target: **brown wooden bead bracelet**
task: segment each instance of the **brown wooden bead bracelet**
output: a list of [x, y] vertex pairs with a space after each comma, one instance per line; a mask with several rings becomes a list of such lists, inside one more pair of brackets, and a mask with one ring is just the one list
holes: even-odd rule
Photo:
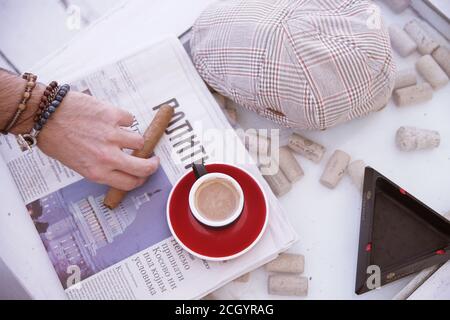
[[28, 101], [31, 97], [32, 92], [36, 85], [37, 76], [33, 74], [29, 73], [24, 73], [22, 77], [23, 79], [27, 80], [25, 90], [20, 101], [17, 109], [15, 113], [7, 123], [6, 127], [0, 132], [7, 135], [8, 131], [13, 127], [14, 127], [23, 112], [26, 110]]
[[56, 81], [52, 81], [46, 88], [40, 100], [38, 109], [34, 117], [34, 122], [38, 121], [41, 115], [54, 99], [57, 93], [58, 89], [58, 84]]

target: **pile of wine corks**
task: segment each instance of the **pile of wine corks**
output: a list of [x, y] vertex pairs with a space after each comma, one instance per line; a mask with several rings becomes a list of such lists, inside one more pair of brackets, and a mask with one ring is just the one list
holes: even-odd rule
[[[278, 157], [271, 156], [270, 160], [278, 166], [278, 170], [269, 174], [262, 172], [265, 179], [275, 195], [280, 198], [291, 190], [293, 184], [297, 182], [303, 177], [305, 173], [295, 155], [300, 156], [308, 160], [318, 164], [325, 158], [326, 148], [322, 145], [297, 133], [293, 133], [289, 138], [287, 146], [281, 146], [278, 150]], [[330, 189], [335, 189], [346, 173], [347, 173], [356, 187], [361, 191], [365, 165], [364, 161], [358, 160], [351, 162], [351, 157], [345, 152], [341, 150], [335, 150], [327, 160], [324, 170], [319, 180], [321, 184]], [[246, 134], [242, 139], [250, 154], [254, 154], [256, 149], [264, 154], [270, 149], [270, 141], [265, 138], [250, 134]]]
[[[290, 148], [283, 146], [280, 147], [272, 145], [270, 139], [257, 133], [245, 132], [246, 133], [237, 132], [249, 153], [257, 162], [263, 176], [274, 193], [279, 198], [287, 193], [292, 189], [292, 185], [300, 180], [304, 175], [303, 169]], [[264, 170], [263, 167], [271, 167], [273, 170]]]
[[[389, 31], [392, 47], [400, 56], [405, 57], [409, 56], [417, 51], [421, 56], [416, 62], [414, 68], [400, 70], [397, 74], [392, 98], [395, 104], [400, 107], [413, 105], [431, 100], [433, 96], [433, 91], [441, 89], [449, 83], [450, 71], [450, 51], [448, 47], [448, 42], [439, 40], [438, 32], [425, 22], [418, 19], [412, 19], [403, 26], [403, 28], [397, 25], [390, 25]], [[437, 148], [440, 144], [441, 138], [439, 132], [432, 130], [408, 126], [402, 126], [396, 131], [395, 141], [399, 150], [408, 152], [412, 151]], [[406, 0], [400, 0], [398, 1], [385, 1], [394, 11], [400, 12], [406, 9], [410, 1]], [[418, 74], [423, 79], [422, 83], [418, 81]]]
[[[417, 19], [413, 19], [405, 24], [403, 28], [397, 25], [390, 25], [389, 31], [392, 47], [401, 57], [406, 57], [417, 51], [422, 56], [416, 61], [415, 70], [413, 68], [399, 71], [396, 80], [394, 88], [393, 97], [394, 102], [397, 106], [402, 107], [424, 102], [433, 98], [433, 90], [437, 90], [447, 85], [449, 81], [450, 71], [450, 52], [449, 48], [439, 43], [429, 29], [430, 27], [423, 22]], [[417, 80], [416, 69], [424, 81], [419, 83]]]
[[[335, 150], [328, 159], [324, 170], [319, 180], [321, 184], [328, 188], [333, 189], [339, 184], [345, 173], [348, 173], [353, 183], [361, 190], [364, 173], [365, 164], [362, 160], [358, 160], [351, 162], [351, 157], [345, 152], [341, 150]], [[316, 163], [320, 163], [327, 149], [318, 143], [313, 141], [294, 132], [289, 140], [289, 148], [295, 152]]]
[[301, 275], [304, 271], [305, 260], [303, 255], [287, 253], [281, 253], [277, 258], [265, 265], [265, 270], [269, 273], [268, 280], [268, 293], [272, 295], [291, 296], [306, 296], [308, 292], [308, 278]]
[[[265, 271], [268, 273], [268, 293], [272, 295], [289, 296], [299, 296], [303, 297], [307, 295], [308, 291], [308, 285], [309, 279], [302, 275], [304, 272], [305, 260], [304, 255], [288, 253], [280, 253], [277, 258], [271, 261], [264, 266]], [[234, 280], [234, 282], [245, 283], [249, 282], [250, 278], [250, 273], [247, 273]]]
[[263, 175], [265, 179], [269, 185], [276, 196], [279, 197], [283, 196], [291, 190], [293, 184], [298, 181], [304, 176], [304, 172], [300, 164], [292, 153], [290, 149], [285, 146], [279, 148], [278, 169], [275, 174], [267, 174]]
[[[317, 164], [321, 162], [327, 150], [324, 146], [294, 132], [290, 137], [287, 145], [279, 147], [276, 151], [272, 149], [271, 142], [267, 137], [258, 135], [255, 129], [255, 133], [237, 131], [246, 148], [258, 164], [261, 170], [261, 164], [259, 160], [264, 159], [265, 164], [269, 162], [275, 165], [278, 168], [269, 174], [262, 172], [263, 176], [273, 192], [277, 197], [281, 197], [288, 193], [292, 188], [293, 184], [297, 183], [305, 174], [303, 169], [295, 155], [298, 155]], [[362, 185], [362, 179], [364, 170], [355, 170], [361, 166], [354, 165], [363, 163], [363, 161], [351, 163], [351, 159], [348, 154], [341, 150], [335, 150], [329, 159], [319, 181], [320, 183], [328, 188], [333, 189], [337, 186], [346, 172], [348, 167], [352, 169], [348, 171], [349, 175], [356, 186]], [[213, 93], [219, 105], [224, 109], [232, 102], [217, 93]]]

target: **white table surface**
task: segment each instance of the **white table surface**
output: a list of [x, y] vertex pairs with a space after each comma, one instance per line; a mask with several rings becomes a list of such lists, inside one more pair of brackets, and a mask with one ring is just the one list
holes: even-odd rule
[[[330, 190], [322, 186], [318, 181], [328, 158], [335, 149], [341, 149], [349, 153], [353, 159], [361, 159], [388, 177], [439, 212], [450, 211], [450, 200], [446, 194], [450, 187], [450, 127], [447, 122], [450, 117], [450, 84], [435, 93], [432, 101], [420, 105], [398, 108], [390, 102], [383, 111], [322, 132], [302, 132], [302, 134], [325, 145], [328, 150], [324, 160], [319, 165], [297, 156], [305, 172], [305, 177], [293, 186], [292, 191], [280, 199], [301, 239], [288, 251], [304, 254], [306, 258], [305, 276], [310, 278], [308, 299], [390, 299], [406, 284], [410, 277], [397, 281], [378, 290], [359, 296], [354, 294], [355, 279], [359, 233], [361, 199], [359, 193], [348, 177], [344, 178], [335, 190]], [[201, 10], [211, 0], [197, 0], [187, 3], [173, 0], [136, 1], [142, 7], [137, 11], [138, 5], [134, 4], [118, 12], [101, 25], [93, 26], [82, 32], [89, 32], [89, 36], [82, 39], [74, 38], [73, 43], [62, 51], [84, 47], [90, 51], [74, 63], [83, 68], [108, 58], [108, 52], [118, 56], [152, 38], [164, 33], [179, 33], [192, 22]], [[394, 142], [395, 132], [401, 125], [411, 125], [440, 131], [442, 139], [441, 146], [436, 150], [405, 153], [398, 151]], [[232, 283], [219, 290], [215, 296], [226, 298], [275, 299], [279, 297], [267, 295], [267, 273], [260, 269], [253, 272], [249, 283]], [[381, 4], [384, 20], [402, 25], [416, 14], [409, 9], [397, 16]], [[254, 126], [256, 115], [244, 110], [239, 110], [239, 121], [243, 128]], [[405, 60], [395, 56], [399, 69], [412, 68], [419, 55], [415, 53]], [[66, 62], [61, 54], [62, 59], [46, 60], [50, 65], [57, 66]], [[275, 127], [269, 122], [256, 121], [260, 126]], [[152, 10], [159, 2], [161, 10]]]

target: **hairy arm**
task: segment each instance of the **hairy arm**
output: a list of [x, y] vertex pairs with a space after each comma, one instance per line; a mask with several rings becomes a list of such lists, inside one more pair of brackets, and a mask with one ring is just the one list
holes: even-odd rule
[[[23, 79], [19, 76], [1, 68], [0, 69], [0, 130], [4, 128], [12, 117], [16, 111], [23, 94], [27, 81]], [[34, 88], [26, 110], [22, 115], [16, 126], [12, 128], [11, 133], [16, 134], [29, 132], [33, 125], [33, 117], [38, 107], [40, 98], [45, 88], [44, 84], [37, 83], [35, 88]]]
[[[157, 168], [160, 160], [156, 157], [148, 159], [137, 158], [123, 151], [123, 149], [141, 149], [145, 143], [142, 136], [123, 128], [132, 125], [134, 119], [132, 115], [126, 111], [97, 100], [93, 97], [80, 93], [70, 91], [51, 118], [41, 131], [37, 139], [38, 146], [43, 152], [59, 161], [89, 179], [95, 182], [109, 185], [121, 190], [130, 190], [142, 184]], [[0, 128], [3, 129], [15, 112], [24, 91], [26, 80], [0, 68]], [[33, 91], [26, 110], [10, 132], [14, 134], [26, 133], [30, 131], [33, 126], [33, 119], [41, 97], [45, 89], [44, 84], [37, 84]]]

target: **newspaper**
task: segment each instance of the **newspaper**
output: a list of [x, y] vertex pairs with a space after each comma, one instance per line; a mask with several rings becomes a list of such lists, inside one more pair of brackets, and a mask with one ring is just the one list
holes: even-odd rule
[[[5, 175], [2, 185], [12, 178], [23, 203], [23, 208], [15, 202], [0, 210], [16, 211], [23, 224], [32, 222], [43, 247], [33, 242], [35, 251], [43, 253], [54, 268], [47, 278], [56, 291], [63, 290], [69, 299], [182, 299], [199, 298], [232, 280], [274, 258], [278, 253], [287, 249], [297, 238], [278, 203], [250, 157], [241, 157], [247, 153], [204, 83], [198, 75], [182, 45], [176, 37], [169, 37], [139, 52], [72, 82], [72, 88], [126, 109], [134, 115], [135, 119], [132, 129], [142, 133], [161, 104], [170, 103], [175, 109], [175, 114], [155, 152], [161, 159], [161, 167], [144, 185], [129, 193], [120, 206], [112, 211], [101, 204], [108, 187], [90, 182], [57, 161], [48, 157], [38, 150], [30, 154], [21, 152], [12, 136], [1, 137], [0, 152], [4, 162], [0, 169], [0, 176]], [[264, 187], [269, 203], [269, 223], [264, 235], [255, 247], [241, 257], [224, 262], [214, 262], [198, 259], [184, 250], [171, 236], [166, 219], [166, 202], [173, 185], [190, 167], [192, 162], [202, 159], [207, 163], [214, 162], [235, 163], [252, 173]], [[34, 263], [28, 260], [32, 254], [43, 261], [42, 254], [21, 250], [28, 274]], [[39, 280], [31, 276], [33, 285], [39, 285]], [[20, 253], [10, 252], [11, 257]], [[16, 237], [10, 231], [8, 237]]]

